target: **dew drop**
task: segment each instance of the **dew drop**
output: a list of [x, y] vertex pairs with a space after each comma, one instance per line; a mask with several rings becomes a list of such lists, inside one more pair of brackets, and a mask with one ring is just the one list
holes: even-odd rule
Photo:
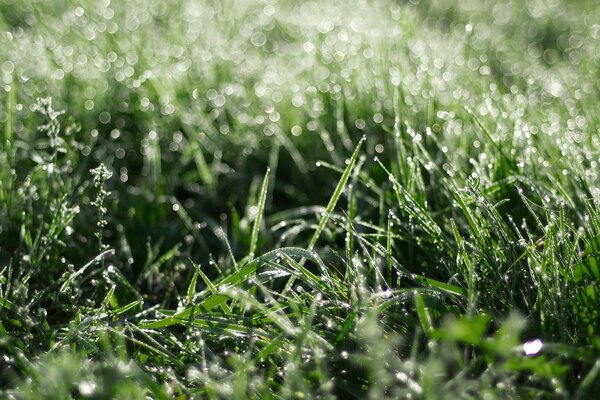
[[525, 354], [525, 355], [532, 356], [537, 355], [541, 350], [543, 346], [543, 342], [539, 339], [534, 339], [534, 340], [526, 342], [523, 345], [523, 350]]

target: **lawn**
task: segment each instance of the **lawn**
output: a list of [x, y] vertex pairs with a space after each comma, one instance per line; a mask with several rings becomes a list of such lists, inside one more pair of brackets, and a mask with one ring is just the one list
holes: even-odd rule
[[374, 1], [162, 0], [0, 0], [0, 398], [15, 399], [449, 399], [592, 399], [600, 389], [600, 3], [589, 0], [378, 0]]

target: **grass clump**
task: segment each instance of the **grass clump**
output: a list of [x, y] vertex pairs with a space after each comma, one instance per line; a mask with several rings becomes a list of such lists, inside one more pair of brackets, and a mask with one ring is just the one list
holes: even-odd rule
[[600, 230], [598, 158], [598, 51], [596, 21], [600, 8], [593, 2], [493, 1], [328, 2], [246, 1], [164, 3], [158, 0], [122, 3], [62, 0], [52, 6], [43, 2], [0, 0], [0, 76], [2, 80], [0, 185], [0, 388], [6, 398], [373, 398], [591, 398], [598, 389], [600, 366], [599, 265]]

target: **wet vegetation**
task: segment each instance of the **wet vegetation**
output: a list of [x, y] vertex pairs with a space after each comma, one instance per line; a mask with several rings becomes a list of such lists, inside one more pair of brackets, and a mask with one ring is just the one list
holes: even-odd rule
[[13, 399], [112, 398], [242, 399], [525, 398], [588, 399], [600, 390], [600, 131], [600, 7], [595, 1], [537, 0], [483, 1], [479, 0], [341, 1], [220, 1], [0, 0], [0, 397]]

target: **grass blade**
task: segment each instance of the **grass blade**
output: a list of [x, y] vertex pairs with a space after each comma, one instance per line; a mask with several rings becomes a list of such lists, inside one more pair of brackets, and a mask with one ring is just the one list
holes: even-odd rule
[[254, 223], [251, 235], [250, 248], [249, 254], [248, 256], [249, 260], [254, 259], [254, 255], [257, 247], [259, 231], [264, 211], [268, 190], [270, 168], [267, 168], [260, 191], [258, 204], [257, 207], [257, 212]]
[[353, 169], [359, 154], [361, 146], [366, 139], [364, 136], [359, 142], [345, 168], [341, 178], [337, 185], [331, 198], [330, 199], [314, 233], [309, 242], [307, 249], [308, 251], [312, 251], [324, 228], [344, 189]]

